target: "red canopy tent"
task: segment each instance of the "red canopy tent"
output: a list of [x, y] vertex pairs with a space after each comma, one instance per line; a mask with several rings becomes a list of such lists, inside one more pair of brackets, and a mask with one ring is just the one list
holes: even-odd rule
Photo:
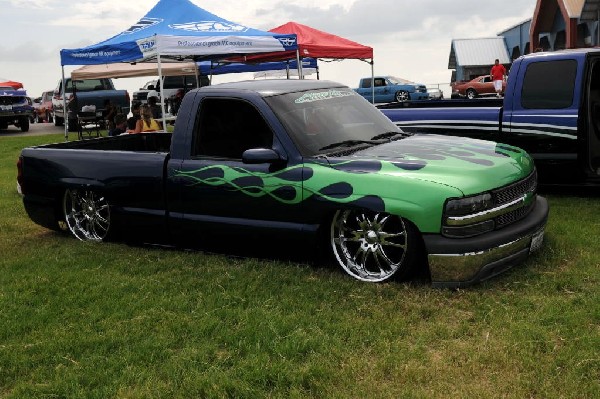
[[[367, 62], [371, 65], [372, 76], [374, 76], [373, 48], [358, 43], [333, 34], [318, 30], [314, 28], [295, 22], [289, 22], [268, 31], [274, 33], [297, 34], [298, 53], [294, 51], [263, 53], [244, 57], [243, 61], [236, 57], [237, 62], [259, 63], [263, 62], [287, 60], [296, 58], [299, 53], [299, 58], [309, 57], [321, 59], [358, 59]], [[300, 76], [302, 76], [301, 70], [299, 70]]]
[[[332, 34], [318, 30], [308, 26], [294, 22], [289, 22], [268, 31], [275, 33], [297, 34], [298, 47], [301, 57], [323, 58], [336, 59], [373, 59], [373, 51], [372, 47], [366, 46]], [[264, 53], [247, 57], [248, 62], [257, 62], [276, 61], [296, 58], [296, 51], [288, 51], [286, 52]]]
[[[357, 59], [367, 62], [371, 65], [371, 79], [375, 74], [373, 67], [373, 47], [366, 46], [348, 39], [294, 22], [289, 22], [268, 31], [275, 33], [295, 33], [298, 41], [298, 52], [294, 51], [281, 51], [273, 53], [264, 53], [248, 56], [241, 59], [236, 57], [235, 62], [242, 62], [255, 63], [273, 61], [280, 61], [293, 59], [299, 56], [299, 58], [309, 57], [323, 59]], [[300, 67], [298, 73], [302, 77], [301, 63], [297, 63]], [[374, 91], [374, 85], [371, 81], [371, 86]], [[375, 92], [371, 97], [375, 100]]]
[[13, 87], [15, 90], [24, 88], [22, 83], [9, 80], [4, 80], [0, 78], [0, 87], [7, 87], [5, 86]]

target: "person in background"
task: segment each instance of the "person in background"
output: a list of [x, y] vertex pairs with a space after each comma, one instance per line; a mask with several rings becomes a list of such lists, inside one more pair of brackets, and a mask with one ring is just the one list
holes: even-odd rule
[[157, 97], [155, 96], [150, 96], [152, 97], [148, 97], [148, 104], [152, 113], [154, 119], [158, 119], [162, 117], [162, 112], [161, 108], [157, 103]]
[[184, 89], [179, 88], [177, 91], [171, 98], [171, 114], [173, 115], [177, 115], [179, 109], [185, 93]]
[[131, 117], [127, 119], [127, 132], [131, 133], [135, 131], [137, 121], [140, 120], [141, 116], [140, 115], [140, 111], [141, 103], [136, 102], [132, 104], [132, 115]]
[[104, 102], [104, 107], [103, 116], [104, 120], [106, 120], [108, 127], [109, 132], [115, 128], [114, 119], [117, 113], [117, 110], [115, 106], [111, 103], [110, 99], [105, 99]]
[[127, 118], [124, 114], [118, 113], [120, 114], [115, 115], [114, 122], [115, 127], [111, 130], [109, 130], [108, 135], [111, 136], [117, 136], [121, 134], [126, 132], [127, 128]]
[[503, 88], [503, 83], [505, 79], [506, 75], [506, 70], [503, 65], [499, 63], [499, 59], [495, 59], [495, 63], [492, 67], [490, 72], [490, 76], [493, 82], [495, 90], [497, 94], [497, 97], [501, 97], [502, 92]]
[[141, 108], [141, 119], [137, 121], [135, 129], [133, 133], [151, 132], [162, 130], [160, 123], [156, 121], [153, 117], [152, 112], [148, 104], [144, 104]]

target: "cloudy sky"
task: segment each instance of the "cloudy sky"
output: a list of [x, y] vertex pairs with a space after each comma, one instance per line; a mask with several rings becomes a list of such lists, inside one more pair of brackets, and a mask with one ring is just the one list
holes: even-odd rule
[[[225, 19], [254, 28], [268, 30], [292, 20], [373, 47], [376, 74], [389, 74], [430, 85], [449, 82], [451, 71], [447, 69], [451, 39], [493, 37], [502, 31], [532, 17], [537, 0], [508, 0], [498, 3], [470, 0], [233, 0], [225, 1], [191, 0], [195, 4]], [[42, 91], [54, 89], [61, 76], [59, 49], [85, 47], [116, 35], [136, 22], [156, 4], [157, 0], [103, 0], [68, 2], [61, 0], [0, 0], [2, 19], [0, 26], [0, 77], [22, 82], [32, 98], [41, 95]], [[357, 60], [346, 60], [341, 62], [320, 63], [321, 79], [335, 80], [351, 87], [357, 86], [360, 77], [370, 76], [370, 65]], [[152, 77], [115, 79], [116, 88], [134, 91]], [[253, 78], [252, 74], [232, 74], [215, 77], [215, 83]], [[65, 67], [66, 74], [76, 67]]]

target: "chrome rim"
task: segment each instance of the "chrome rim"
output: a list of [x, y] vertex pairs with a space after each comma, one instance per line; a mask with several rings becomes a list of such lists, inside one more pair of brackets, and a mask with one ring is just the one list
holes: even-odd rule
[[108, 233], [110, 225], [110, 217], [109, 204], [104, 196], [89, 190], [82, 190], [72, 189], [65, 192], [63, 204], [64, 214], [67, 225], [74, 236], [80, 240], [85, 241], [101, 241], [105, 239]]
[[396, 93], [396, 100], [399, 102], [403, 102], [408, 100], [409, 98], [408, 92], [404, 91], [400, 91]]
[[335, 256], [340, 266], [351, 276], [362, 281], [379, 282], [390, 278], [399, 270], [403, 268], [408, 247], [406, 226], [402, 218], [388, 214], [364, 211], [353, 211], [348, 210], [336, 212], [331, 227], [331, 245]]

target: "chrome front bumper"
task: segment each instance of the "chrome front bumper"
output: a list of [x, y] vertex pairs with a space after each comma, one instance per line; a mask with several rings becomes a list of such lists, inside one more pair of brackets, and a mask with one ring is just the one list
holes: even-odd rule
[[438, 235], [424, 236], [427, 251], [430, 273], [433, 286], [455, 288], [466, 286], [488, 279], [501, 273], [520, 263], [541, 246], [548, 214], [548, 204], [544, 197], [537, 196], [536, 203], [530, 214], [522, 220], [498, 230], [478, 236], [469, 238], [446, 238]]

